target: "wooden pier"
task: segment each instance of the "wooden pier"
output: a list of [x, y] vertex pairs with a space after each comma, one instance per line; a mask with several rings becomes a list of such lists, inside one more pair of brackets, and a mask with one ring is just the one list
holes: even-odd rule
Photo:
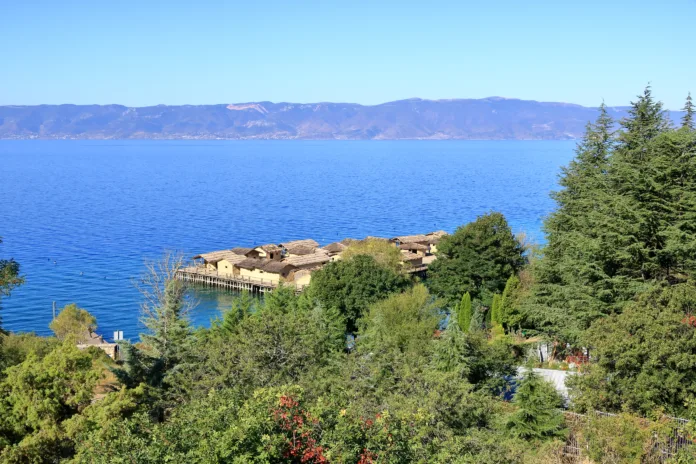
[[183, 268], [177, 271], [176, 276], [179, 280], [199, 285], [215, 287], [238, 291], [247, 291], [251, 293], [264, 293], [269, 292], [278, 287], [278, 284], [270, 280], [260, 279], [255, 279], [238, 275], [220, 274], [215, 270], [210, 270], [200, 266], [192, 266]]

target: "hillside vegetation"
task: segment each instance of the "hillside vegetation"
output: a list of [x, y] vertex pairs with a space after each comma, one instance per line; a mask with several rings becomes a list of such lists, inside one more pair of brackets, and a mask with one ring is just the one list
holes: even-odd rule
[[[169, 258], [142, 277], [144, 332], [138, 342], [122, 344], [123, 359], [115, 363], [97, 348], [77, 349], [78, 338], [98, 322], [76, 305], [66, 307], [51, 326], [57, 337], [4, 333], [0, 339], [0, 462], [9, 463], [439, 463], [518, 464], [574, 462], [696, 464], [696, 283], [696, 131], [690, 98], [679, 127], [673, 127], [648, 87], [617, 126], [603, 106], [595, 122], [588, 124], [574, 161], [562, 172], [561, 190], [553, 195], [559, 207], [546, 221], [547, 244], [541, 248], [527, 244], [513, 234], [503, 214], [490, 211], [438, 242], [438, 257], [424, 282], [406, 276], [385, 261], [382, 249], [367, 247], [316, 272], [305, 293], [282, 287], [260, 300], [243, 293], [207, 328], [192, 328], [187, 317], [191, 304], [185, 284], [171, 277], [181, 262]], [[552, 360], [566, 370], [567, 355], [579, 360], [571, 384], [570, 407], [584, 416], [563, 412], [564, 402], [554, 387], [532, 372], [519, 375], [518, 366], [535, 364], [534, 349], [541, 342], [552, 346]], [[0, 259], [0, 294], [8, 294], [22, 282], [19, 263]], [[677, 428], [671, 415], [690, 420]]]

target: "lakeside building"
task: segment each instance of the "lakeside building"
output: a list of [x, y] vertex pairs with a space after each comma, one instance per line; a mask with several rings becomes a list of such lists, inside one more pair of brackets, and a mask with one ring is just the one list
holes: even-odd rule
[[[343, 253], [351, 244], [360, 240], [346, 239], [320, 247], [319, 243], [312, 239], [304, 239], [275, 244], [268, 244], [252, 247], [240, 247], [203, 253], [193, 257], [193, 265], [179, 270], [176, 276], [183, 280], [205, 285], [217, 286], [235, 290], [245, 290], [261, 293], [272, 290], [282, 284], [294, 286], [298, 293], [311, 283], [311, 274], [330, 262], [340, 260]], [[426, 234], [398, 236], [390, 239], [379, 237], [366, 237], [365, 240], [379, 239], [392, 243], [401, 251], [405, 272], [424, 275], [428, 265], [436, 258], [437, 244], [446, 233], [441, 231]]]
[[90, 331], [80, 342], [76, 345], [78, 349], [86, 349], [90, 347], [95, 347], [100, 349], [106, 353], [110, 357], [115, 360], [119, 360], [119, 344], [107, 342], [102, 336]]

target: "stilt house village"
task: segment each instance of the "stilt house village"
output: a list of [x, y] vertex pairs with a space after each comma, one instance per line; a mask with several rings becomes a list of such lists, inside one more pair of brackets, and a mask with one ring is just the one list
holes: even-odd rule
[[341, 259], [344, 251], [353, 244], [371, 240], [380, 240], [387, 241], [400, 250], [404, 272], [423, 274], [427, 270], [427, 266], [436, 258], [437, 244], [447, 233], [442, 230], [425, 234], [401, 236], [391, 238], [369, 237], [362, 240], [346, 239], [323, 246], [313, 239], [299, 240], [276, 244], [268, 244], [247, 248], [241, 247], [204, 253], [194, 256], [192, 265], [181, 269], [177, 274], [179, 279], [195, 283], [237, 290], [244, 290], [261, 293], [272, 290], [282, 284], [294, 286], [298, 292], [308, 286], [313, 272], [321, 268], [328, 263]]

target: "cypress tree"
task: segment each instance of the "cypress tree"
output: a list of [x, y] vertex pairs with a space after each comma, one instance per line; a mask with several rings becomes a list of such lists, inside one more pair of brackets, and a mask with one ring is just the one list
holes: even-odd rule
[[471, 324], [472, 318], [472, 303], [470, 294], [468, 292], [464, 294], [459, 305], [458, 316], [458, 322], [460, 329], [464, 332], [468, 332]]
[[511, 275], [507, 282], [501, 297], [500, 310], [501, 322], [509, 328], [519, 326], [521, 321], [519, 315], [518, 306], [519, 304], [521, 285], [520, 279], [515, 275]]
[[491, 307], [491, 321], [494, 326], [502, 324], [502, 306], [501, 308], [502, 301], [500, 293], [493, 296]]
[[687, 97], [685, 105], [683, 109], [685, 113], [682, 119], [682, 127], [686, 128], [690, 130], [694, 130], [695, 126], [694, 117], [694, 106], [692, 102], [692, 98], [690, 92]]

